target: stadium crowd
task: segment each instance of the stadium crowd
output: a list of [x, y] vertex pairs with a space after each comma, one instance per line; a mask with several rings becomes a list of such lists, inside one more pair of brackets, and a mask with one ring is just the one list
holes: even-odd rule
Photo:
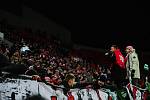
[[[72, 73], [74, 74], [76, 78], [76, 82], [83, 83], [93, 82], [97, 82], [100, 86], [104, 86], [106, 84], [112, 84], [111, 75], [111, 71], [110, 73], [109, 67], [104, 66], [98, 63], [94, 63], [93, 59], [88, 60], [79, 56], [80, 55], [73, 55], [70, 53], [71, 49], [69, 49], [62, 45], [60, 40], [50, 37], [46, 36], [41, 36], [41, 34], [37, 34], [31, 35], [33, 33], [29, 30], [25, 31], [21, 32], [21, 30], [17, 31], [17, 29], [13, 28], [11, 28], [10, 24], [8, 28], [4, 24], [2, 29], [2, 23], [1, 25], [1, 32], [5, 33], [5, 38], [13, 43], [13, 46], [10, 48], [2, 42], [1, 45], [0, 49], [0, 53], [4, 55], [8, 58], [11, 63], [19, 64], [23, 64], [28, 67], [28, 68], [24, 74], [34, 76], [39, 76], [38, 79], [39, 80], [45, 81], [52, 84], [57, 85], [61, 85], [67, 74]], [[36, 78], [38, 77], [34, 77], [32, 78]], [[28, 48], [25, 50], [23, 49]]]
[[[108, 64], [104, 65], [100, 61], [97, 61], [92, 58], [99, 56], [95, 51], [95, 55], [91, 55], [94, 57], [89, 57], [87, 56], [91, 54], [89, 53], [84, 51], [83, 50], [84, 54], [80, 52], [80, 50], [75, 51], [79, 53], [75, 54], [73, 49], [72, 48], [66, 47], [60, 40], [41, 31], [34, 32], [29, 28], [23, 29], [12, 25], [6, 24], [6, 22], [0, 21], [0, 32], [4, 33], [4, 38], [13, 43], [12, 47], [2, 41], [0, 41], [0, 54], [4, 55], [8, 59], [11, 64], [13, 64], [10, 70], [14, 70], [12, 72], [19, 73], [31, 76], [33, 80], [36, 80], [48, 83], [49, 85], [58, 86], [64, 85], [64, 79], [65, 81], [67, 75], [71, 74], [70, 78], [71, 80], [75, 78], [75, 82], [82, 84], [87, 83], [86, 87], [90, 86], [91, 87], [96, 89], [94, 90], [101, 88], [108, 88], [112, 90], [116, 89], [116, 85], [113, 79], [117, 77], [112, 77], [112, 73], [111, 70], [112, 64]], [[145, 77], [142, 72], [141, 75], [141, 79], [139, 80], [140, 86], [138, 87], [145, 88]], [[18, 65], [18, 70], [12, 68], [16, 65], [14, 64]], [[22, 71], [19, 67], [23, 67], [24, 68], [21, 68], [26, 70], [22, 73], [21, 73]], [[116, 74], [119, 75], [118, 73], [123, 74], [118, 71]], [[150, 76], [148, 76], [148, 80], [149, 82], [150, 77]], [[148, 72], [147, 70], [147, 75], [149, 75], [149, 70]], [[124, 84], [124, 85], [128, 83], [128, 81]], [[1, 64], [0, 67], [2, 66]], [[17, 71], [19, 72], [14, 72]]]

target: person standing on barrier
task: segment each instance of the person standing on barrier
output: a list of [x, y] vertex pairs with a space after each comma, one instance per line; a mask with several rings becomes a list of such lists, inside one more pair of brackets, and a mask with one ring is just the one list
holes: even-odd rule
[[120, 88], [121, 88], [124, 81], [125, 80], [126, 72], [124, 60], [124, 58], [120, 50], [117, 45], [112, 45], [109, 52], [105, 54], [105, 55], [109, 57], [111, 62], [111, 66], [110, 71], [111, 69], [111, 75], [112, 79], [119, 89]]
[[139, 84], [140, 74], [139, 61], [137, 53], [136, 53], [134, 48], [132, 47], [134, 46], [127, 46], [125, 52], [126, 50], [127, 55], [126, 56], [126, 66], [128, 73], [127, 71], [127, 76], [129, 79], [129, 71], [131, 71], [132, 84], [138, 86], [139, 85], [138, 82]]

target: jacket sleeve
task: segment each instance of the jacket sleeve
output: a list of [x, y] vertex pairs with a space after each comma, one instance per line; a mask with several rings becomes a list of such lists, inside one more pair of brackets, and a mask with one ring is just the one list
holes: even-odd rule
[[139, 67], [139, 61], [136, 53], [134, 53], [132, 54], [130, 59], [132, 59], [130, 61], [131, 65], [131, 69], [134, 70], [138, 69], [136, 68]]

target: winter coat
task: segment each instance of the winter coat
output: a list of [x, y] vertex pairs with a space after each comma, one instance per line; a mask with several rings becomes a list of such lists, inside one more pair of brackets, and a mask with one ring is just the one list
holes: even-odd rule
[[131, 70], [129, 71], [134, 71], [134, 73], [133, 78], [137, 78], [140, 79], [140, 74], [139, 61], [137, 53], [135, 51], [134, 49], [134, 51], [128, 54], [127, 53], [126, 62], [126, 68], [129, 69]]

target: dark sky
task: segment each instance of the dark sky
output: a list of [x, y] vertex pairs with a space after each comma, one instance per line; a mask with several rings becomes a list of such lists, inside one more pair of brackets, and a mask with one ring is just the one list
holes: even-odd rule
[[149, 38], [148, 35], [150, 31], [149, 30], [150, 25], [148, 24], [150, 23], [149, 8], [148, 2], [140, 1], [132, 1], [134, 0], [126, 1], [114, 1], [92, 2], [93, 1], [86, 2], [88, 1], [80, 2], [63, 2], [65, 1], [55, 3], [55, 4], [49, 2], [36, 0], [36, 2], [32, 2], [29, 0], [23, 0], [25, 1], [21, 3], [26, 5], [43, 14], [60, 25], [68, 29], [72, 34], [72, 40], [77, 43], [81, 44], [85, 44], [96, 47], [103, 48], [112, 43], [115, 43], [123, 47], [124, 46], [128, 44], [132, 44], [136, 46], [138, 49], [143, 50], [150, 50], [150, 46], [147, 46], [149, 42]]

